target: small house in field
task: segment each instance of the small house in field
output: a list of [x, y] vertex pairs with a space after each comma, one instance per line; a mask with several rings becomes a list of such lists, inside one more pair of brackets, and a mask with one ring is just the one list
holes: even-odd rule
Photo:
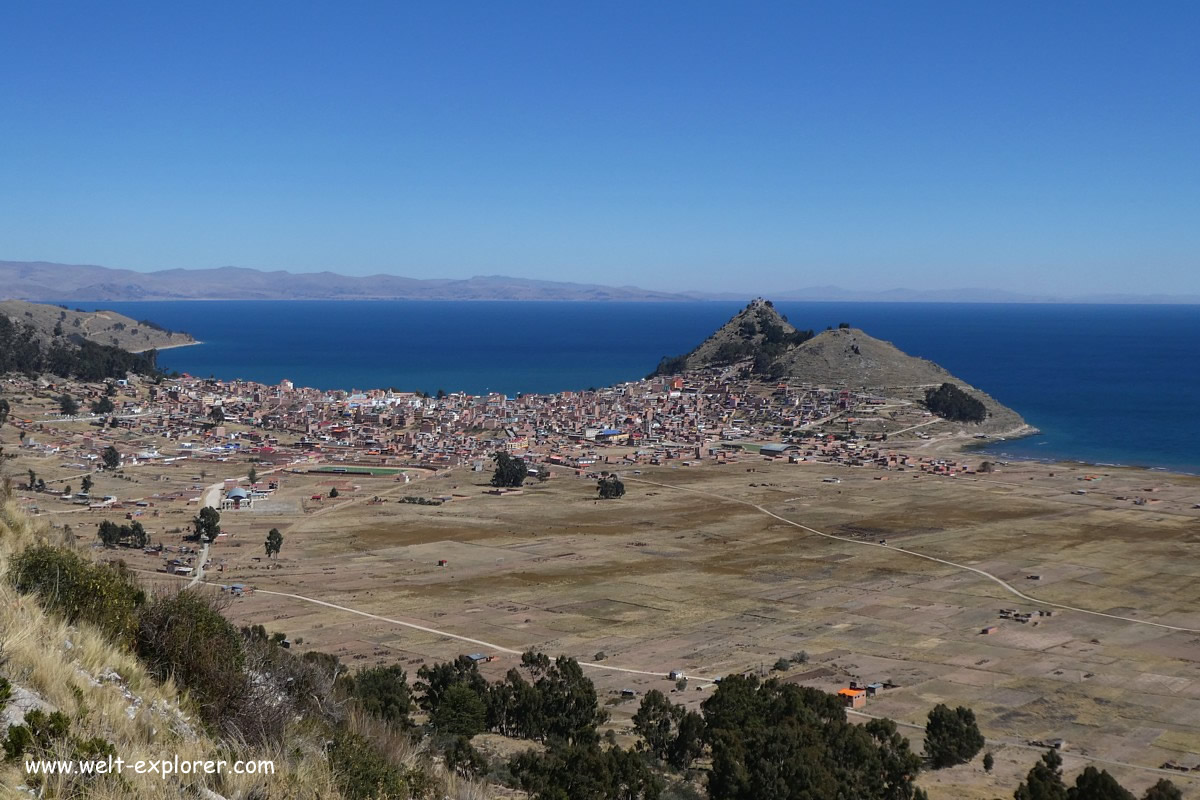
[[866, 689], [848, 688], [843, 688], [838, 691], [838, 696], [847, 708], [855, 709], [865, 706], [867, 695]]
[[235, 487], [227, 491], [221, 502], [221, 510], [224, 511], [246, 509], [252, 508], [254, 500], [252, 495], [244, 489], [240, 487]]

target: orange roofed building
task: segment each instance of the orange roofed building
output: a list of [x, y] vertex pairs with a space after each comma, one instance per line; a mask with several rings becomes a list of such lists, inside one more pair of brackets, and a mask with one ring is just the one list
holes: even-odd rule
[[862, 689], [841, 688], [838, 692], [838, 696], [846, 707], [854, 709], [865, 706], [866, 702], [866, 691]]

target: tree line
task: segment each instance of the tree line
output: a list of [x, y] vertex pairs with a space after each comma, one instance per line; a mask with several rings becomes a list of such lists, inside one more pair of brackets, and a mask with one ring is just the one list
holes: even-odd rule
[[925, 403], [931, 412], [941, 417], [954, 421], [979, 423], [987, 419], [987, 409], [983, 403], [952, 383], [944, 383], [939, 387], [926, 389]]
[[110, 378], [124, 378], [127, 373], [157, 376], [160, 372], [156, 364], [157, 354], [155, 350], [133, 353], [111, 345], [102, 345], [85, 339], [74, 343], [63, 340], [42, 341], [36, 328], [30, 324], [19, 325], [5, 315], [0, 315], [0, 373], [18, 372], [32, 375], [46, 373], [88, 381], [98, 381]]

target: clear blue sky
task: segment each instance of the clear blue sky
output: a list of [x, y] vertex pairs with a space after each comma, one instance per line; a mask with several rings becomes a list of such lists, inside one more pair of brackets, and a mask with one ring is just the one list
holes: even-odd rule
[[982, 286], [1023, 291], [1200, 292], [1200, 2], [1013, 2], [645, 3], [88, 2], [10, 2], [0, 7], [0, 259], [94, 263], [140, 269], [222, 266], [456, 277], [493, 274], [676, 288], [765, 292], [823, 284], [860, 288]]

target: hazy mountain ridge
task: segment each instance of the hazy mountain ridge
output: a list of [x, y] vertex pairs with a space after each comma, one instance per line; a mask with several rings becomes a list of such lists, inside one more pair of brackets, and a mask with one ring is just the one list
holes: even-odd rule
[[[91, 265], [71, 265], [48, 262], [0, 261], [0, 296], [36, 301], [230, 300], [235, 299], [273, 300], [382, 299], [438, 300], [671, 301], [741, 300], [745, 292], [659, 291], [632, 286], [612, 286], [489, 275], [462, 279], [422, 279], [392, 275], [347, 276], [333, 272], [297, 273], [281, 270], [267, 271], [231, 266], [207, 269], [168, 269], [146, 272]], [[982, 288], [857, 290], [828, 285], [771, 293], [782, 301], [840, 302], [1200, 304], [1200, 295], [1116, 294], [1059, 295], [1012, 292]]]
[[310, 300], [345, 299], [480, 300], [549, 300], [685, 301], [691, 298], [681, 294], [651, 291], [629, 286], [618, 287], [494, 276], [477, 276], [467, 279], [417, 279], [392, 275], [346, 276], [331, 272], [297, 273], [230, 267], [197, 270], [173, 269], [145, 273], [90, 265], [65, 265], [46, 262], [0, 262], [0, 283], [6, 296], [28, 300], [81, 301], [194, 300]]

